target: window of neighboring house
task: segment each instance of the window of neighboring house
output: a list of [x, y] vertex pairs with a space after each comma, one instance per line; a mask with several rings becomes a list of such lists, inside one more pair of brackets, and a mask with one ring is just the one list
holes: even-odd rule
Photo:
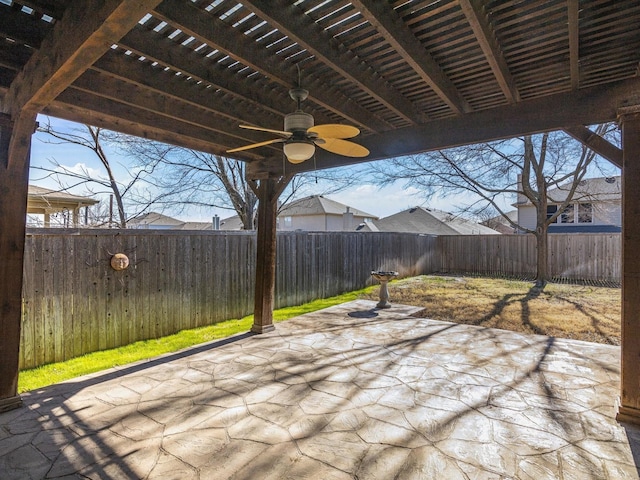
[[568, 205], [563, 211], [560, 216], [560, 219], [561, 223], [574, 223], [575, 221], [575, 216], [574, 205]]
[[292, 217], [290, 216], [285, 216], [283, 220], [285, 229], [287, 227], [292, 227]]
[[578, 206], [578, 223], [593, 223], [593, 208], [591, 203], [580, 203]]
[[[547, 219], [551, 218], [557, 211], [557, 205], [548, 205], [547, 208]], [[557, 222], [557, 219], [556, 219], [554, 223]]]

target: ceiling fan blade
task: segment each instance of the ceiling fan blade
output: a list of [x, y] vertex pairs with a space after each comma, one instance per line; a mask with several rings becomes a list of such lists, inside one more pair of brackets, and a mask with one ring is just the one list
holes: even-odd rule
[[358, 128], [353, 126], [337, 124], [324, 124], [322, 125], [317, 125], [312, 127], [307, 130], [308, 133], [315, 133], [322, 138], [334, 138], [341, 139], [356, 137], [360, 132]]
[[333, 138], [324, 138], [325, 143], [317, 143], [318, 146], [330, 152], [344, 156], [351, 157], [365, 157], [370, 154], [369, 150], [362, 146], [353, 142], [345, 140]]
[[267, 132], [276, 134], [284, 136], [288, 138], [292, 135], [291, 132], [277, 130], [264, 128], [260, 127], [256, 127], [248, 125], [239, 125], [240, 128], [258, 131]]
[[274, 140], [270, 140], [247, 145], [240, 147], [227, 150], [226, 153], [232, 153], [251, 149], [272, 144], [277, 143], [281, 143], [285, 140], [283, 139], [272, 139]]

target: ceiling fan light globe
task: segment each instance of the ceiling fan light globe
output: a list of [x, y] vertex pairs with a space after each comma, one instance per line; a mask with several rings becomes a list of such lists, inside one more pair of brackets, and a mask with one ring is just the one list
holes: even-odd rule
[[312, 143], [300, 142], [292, 142], [290, 143], [286, 143], [283, 148], [285, 155], [290, 163], [296, 164], [301, 163], [309, 159], [314, 155], [315, 151], [315, 147]]

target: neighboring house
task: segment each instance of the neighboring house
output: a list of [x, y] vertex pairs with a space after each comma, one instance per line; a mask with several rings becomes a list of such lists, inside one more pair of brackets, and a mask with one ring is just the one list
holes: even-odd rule
[[364, 222], [356, 230], [361, 231], [373, 231], [414, 233], [432, 235], [462, 235], [499, 234], [499, 232], [485, 226], [443, 211], [421, 207], [414, 207], [409, 209], [381, 219], [370, 222]]
[[244, 230], [244, 225], [242, 221], [239, 216], [236, 215], [226, 218], [220, 220], [219, 228], [220, 230], [233, 231]]
[[51, 225], [51, 215], [58, 214], [69, 214], [62, 222], [55, 222], [61, 226], [69, 226], [78, 227], [80, 222], [80, 209], [95, 205], [100, 201], [89, 197], [73, 195], [65, 192], [51, 190], [33, 185], [28, 185], [27, 212], [28, 215], [42, 215], [43, 219], [42, 223], [38, 220], [32, 218], [28, 223], [50, 227]]
[[133, 219], [127, 222], [128, 228], [135, 229], [148, 229], [171, 230], [212, 230], [213, 226], [212, 222], [186, 222], [155, 212], [149, 212]]
[[377, 218], [373, 215], [319, 195], [315, 195], [293, 201], [282, 209], [278, 216], [277, 228], [281, 231], [293, 231], [297, 230], [310, 231], [354, 231], [359, 224], [372, 221]]
[[[621, 176], [586, 179], [580, 182], [569, 206], [567, 206], [554, 223], [549, 226], [549, 233], [594, 233], [620, 232], [622, 216], [621, 211]], [[518, 209], [518, 225], [532, 230], [536, 228], [536, 209], [525, 197], [519, 196], [519, 202], [515, 205]], [[559, 207], [567, 197], [570, 186], [566, 185], [549, 191], [548, 196], [547, 218], [556, 213]]]
[[[497, 231], [502, 234], [513, 234], [517, 233], [517, 229], [502, 215], [498, 215], [489, 219], [485, 221], [481, 222], [481, 224], [490, 228]], [[518, 220], [518, 210], [513, 210], [506, 213], [508, 218], [516, 224]]]

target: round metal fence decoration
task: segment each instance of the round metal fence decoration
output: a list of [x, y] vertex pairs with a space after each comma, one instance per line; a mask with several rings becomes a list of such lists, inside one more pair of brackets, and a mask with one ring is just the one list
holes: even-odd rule
[[126, 269], [129, 265], [129, 259], [126, 254], [121, 253], [117, 253], [111, 257], [110, 263], [112, 268], [117, 271], [121, 271]]

